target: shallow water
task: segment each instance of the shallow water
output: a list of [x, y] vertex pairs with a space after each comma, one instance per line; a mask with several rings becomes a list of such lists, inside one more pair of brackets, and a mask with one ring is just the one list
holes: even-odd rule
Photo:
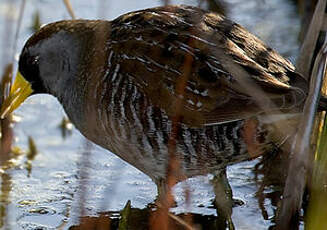
[[[68, 127], [64, 136], [60, 125], [65, 115], [63, 110], [59, 103], [51, 96], [40, 95], [29, 98], [15, 113], [17, 123], [14, 124], [15, 144], [24, 152], [12, 155], [10, 162], [6, 164], [7, 168], [1, 171], [0, 211], [0, 226], [4, 229], [55, 229], [59, 227], [66, 229], [77, 224], [81, 209], [80, 204], [84, 203], [85, 211], [82, 215], [98, 216], [100, 212], [119, 211], [124, 207], [127, 201], [131, 200], [132, 207], [142, 209], [156, 198], [156, 186], [149, 178], [111, 153], [97, 146], [89, 144], [74, 127]], [[227, 13], [232, 19], [241, 24], [257, 35], [271, 46], [290, 59], [295, 60], [298, 49], [297, 36], [299, 29], [299, 18], [293, 1], [277, 0], [250, 0], [246, 1], [238, 0], [227, 0]], [[233, 209], [233, 221], [237, 229], [266, 229], [273, 224], [273, 218], [276, 207], [274, 201], [279, 194], [279, 186], [267, 186], [262, 190], [258, 189], [268, 175], [253, 169], [262, 161], [258, 159], [253, 161], [241, 163], [228, 168], [228, 174], [235, 198], [242, 200], [244, 204]], [[175, 188], [177, 206], [171, 210], [176, 213], [189, 212], [205, 215], [216, 215], [216, 210], [210, 207], [214, 195], [209, 182], [210, 175], [190, 179], [183, 183], [178, 184]], [[147, 0], [132, 1], [128, 0], [112, 1], [100, 5], [100, 1], [74, 0], [72, 4], [76, 14], [80, 18], [101, 18], [112, 19], [123, 13], [131, 11], [161, 5], [161, 1]], [[32, 15], [37, 9], [40, 13], [42, 24], [63, 19], [70, 19], [61, 1], [47, 0], [27, 1], [23, 18], [23, 22], [18, 39], [18, 51], [22, 48], [23, 43], [31, 35]], [[33, 137], [38, 151], [36, 156], [28, 159], [28, 137]], [[0, 15], [2, 19], [8, 12], [8, 3], [0, 0]], [[191, 193], [191, 201], [190, 205], [185, 205], [184, 188], [186, 183]], [[197, 5], [197, 1], [172, 1], [172, 3], [182, 2]], [[2, 25], [0, 29], [0, 37], [3, 38], [6, 31]], [[13, 21], [17, 18], [17, 14], [9, 14]], [[1, 38], [0, 48], [7, 42]], [[82, 198], [79, 194], [81, 190], [86, 192]], [[1, 53], [2, 58], [0, 63], [4, 63], [4, 59]]]

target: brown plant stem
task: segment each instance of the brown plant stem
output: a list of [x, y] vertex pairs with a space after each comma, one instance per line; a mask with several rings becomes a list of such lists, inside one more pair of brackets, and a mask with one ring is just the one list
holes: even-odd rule
[[180, 128], [181, 112], [180, 112], [183, 105], [183, 98], [185, 94], [185, 90], [187, 81], [190, 75], [193, 62], [194, 61], [192, 56], [188, 54], [184, 58], [184, 62], [182, 67], [182, 71], [180, 71], [184, 74], [180, 77], [176, 83], [176, 92], [178, 96], [173, 103], [174, 103], [174, 108], [176, 108], [175, 115], [172, 119], [172, 127], [170, 136], [168, 142], [168, 151], [169, 157], [167, 170], [166, 181], [166, 189], [165, 188], [166, 194], [160, 194], [159, 200], [160, 202], [158, 211], [151, 216], [150, 221], [152, 229], [169, 230], [169, 208], [174, 204], [174, 199], [171, 191], [173, 186], [180, 180], [183, 176], [180, 171], [180, 160], [178, 155], [176, 151], [177, 147], [178, 132]]
[[75, 20], [76, 18], [76, 17], [73, 10], [72, 6], [70, 2], [70, 0], [63, 0], [67, 10], [72, 19]]
[[319, 1], [316, 6], [309, 28], [306, 34], [307, 34], [303, 43], [301, 49], [296, 65], [298, 71], [303, 74], [303, 76], [309, 79], [311, 66], [314, 52], [318, 38], [322, 25], [324, 21], [324, 18], [326, 6], [326, 0], [319, 0]]
[[306, 100], [303, 113], [295, 139], [291, 154], [292, 159], [290, 164], [282, 201], [281, 209], [277, 217], [277, 229], [283, 230], [290, 229], [294, 229], [298, 227], [298, 222], [299, 214], [302, 204], [302, 199], [307, 179], [312, 165], [310, 161], [311, 155], [314, 150], [310, 149], [311, 134], [313, 129], [316, 111], [318, 106], [322, 81], [326, 70], [327, 48], [327, 40], [325, 40], [324, 44], [317, 56], [311, 76], [311, 82], [308, 96]]

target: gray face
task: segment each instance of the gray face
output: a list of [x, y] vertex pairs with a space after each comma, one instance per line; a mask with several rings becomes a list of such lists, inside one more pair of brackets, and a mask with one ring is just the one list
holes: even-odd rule
[[26, 44], [20, 57], [19, 65], [19, 69], [23, 76], [30, 82], [35, 93], [49, 93], [55, 96], [60, 96], [59, 94], [65, 85], [65, 82], [73, 76], [77, 67], [79, 50], [79, 43], [69, 31], [62, 30], [52, 33], [50, 31], [49, 36], [44, 37], [44, 33], [46, 33], [47, 28], [43, 28], [41, 33], [33, 35]]

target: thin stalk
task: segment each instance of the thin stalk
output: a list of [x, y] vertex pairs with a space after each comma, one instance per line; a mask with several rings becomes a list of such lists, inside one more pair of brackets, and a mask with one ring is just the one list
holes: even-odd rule
[[63, 0], [67, 10], [73, 20], [77, 19], [76, 18], [76, 17], [73, 10], [72, 6], [70, 2], [70, 0]]
[[303, 74], [303, 76], [307, 78], [308, 79], [313, 56], [315, 47], [316, 47], [316, 43], [318, 39], [319, 33], [321, 29], [322, 23], [324, 22], [324, 18], [327, 1], [325, 0], [319, 0], [319, 1], [316, 6], [314, 14], [310, 23], [309, 29], [308, 30], [306, 34], [307, 34], [303, 43], [296, 65], [298, 71]]
[[26, 4], [26, 0], [23, 0], [21, 3], [20, 8], [18, 21], [17, 22], [17, 26], [15, 34], [13, 49], [12, 58], [12, 63], [14, 63], [15, 54], [17, 47], [19, 34], [21, 26], [24, 13], [25, 6]]
[[278, 229], [292, 229], [297, 227], [299, 214], [302, 204], [302, 199], [309, 172], [312, 165], [310, 161], [310, 155], [312, 154], [312, 150], [310, 147], [311, 136], [314, 125], [316, 111], [318, 107], [321, 87], [323, 78], [325, 76], [327, 52], [327, 40], [325, 40], [324, 44], [317, 57], [315, 63], [311, 76], [311, 82], [308, 96], [304, 108], [303, 115], [300, 122], [298, 131], [295, 138], [291, 154], [292, 158], [289, 168], [288, 174], [284, 191], [282, 205], [278, 216], [277, 217], [277, 225]]
[[306, 217], [306, 229], [311, 230], [324, 229], [327, 224], [327, 218], [326, 220], [327, 213], [327, 209], [326, 205], [327, 199], [327, 193], [326, 189], [327, 179], [327, 155], [325, 154], [327, 150], [327, 119], [326, 112], [323, 112], [322, 116], [325, 117], [320, 121], [319, 133], [318, 146], [315, 158], [315, 163], [313, 173], [312, 181], [310, 191], [310, 201], [308, 211]]

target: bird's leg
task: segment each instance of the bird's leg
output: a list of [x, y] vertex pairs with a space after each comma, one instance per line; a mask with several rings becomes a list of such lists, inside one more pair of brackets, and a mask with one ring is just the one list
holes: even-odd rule
[[231, 218], [232, 214], [233, 199], [232, 196], [232, 190], [229, 184], [226, 174], [226, 169], [223, 170], [216, 173], [215, 173], [213, 178], [211, 181], [215, 195], [215, 201], [218, 218], [219, 224], [219, 226], [224, 226], [226, 230], [227, 229], [234, 229], [234, 225]]

